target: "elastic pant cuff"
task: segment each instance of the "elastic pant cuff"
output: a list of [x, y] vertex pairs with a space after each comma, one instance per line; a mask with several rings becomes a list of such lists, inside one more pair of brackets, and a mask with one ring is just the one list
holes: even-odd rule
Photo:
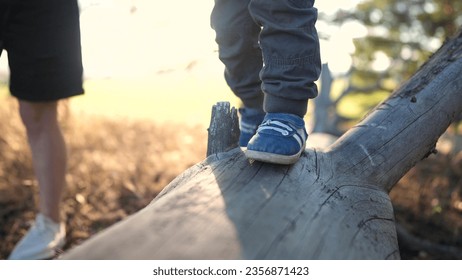
[[256, 109], [263, 110], [263, 106], [264, 98], [263, 94], [260, 94], [260, 95], [250, 98], [243, 98], [241, 99], [244, 105], [244, 107]]
[[308, 100], [296, 100], [283, 98], [276, 96], [266, 94], [264, 102], [264, 110], [268, 113], [288, 113], [300, 116], [302, 119], [307, 112]]

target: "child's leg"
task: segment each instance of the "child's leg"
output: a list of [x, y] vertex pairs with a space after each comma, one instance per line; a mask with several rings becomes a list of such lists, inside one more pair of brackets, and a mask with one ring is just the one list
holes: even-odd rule
[[262, 88], [265, 95], [264, 108], [267, 113], [255, 136], [252, 137], [247, 146], [246, 156], [251, 159], [280, 164], [293, 164], [298, 160], [305, 148], [307, 135], [303, 118], [307, 110], [308, 99], [316, 97], [317, 93], [317, 88], [314, 82], [318, 79], [321, 69], [319, 42], [315, 26], [317, 18], [317, 11], [313, 6], [314, 0], [252, 0], [248, 10], [254, 19], [262, 28], [260, 35], [260, 46], [262, 50], [264, 65], [260, 75], [262, 82]]
[[316, 97], [318, 89], [314, 83], [319, 77], [321, 68], [319, 42], [315, 25], [317, 18], [317, 11], [313, 6], [315, 0], [251, 0], [249, 7], [250, 13], [256, 22], [263, 27], [260, 36], [260, 44], [263, 56], [264, 66], [261, 73], [262, 87], [265, 94], [265, 111], [271, 113], [289, 113], [303, 117], [306, 113], [308, 99]]
[[240, 115], [240, 132], [239, 146], [246, 147], [249, 140], [255, 134], [265, 115], [263, 111], [263, 96], [259, 74], [263, 65], [261, 50], [258, 44], [258, 38], [261, 28], [253, 20], [249, 13], [248, 8], [250, 0], [216, 0], [211, 18], [212, 26], [216, 32], [216, 41], [219, 46], [219, 55], [220, 59], [225, 65], [225, 78], [230, 88], [241, 100], [244, 106], [239, 109]]
[[250, 0], [215, 0], [215, 5], [211, 17], [212, 28], [216, 31], [216, 41], [219, 47], [219, 57], [225, 66], [225, 78], [230, 88], [242, 101], [245, 107], [262, 110], [263, 96], [259, 74], [263, 64], [261, 51], [258, 44], [258, 38], [261, 28], [253, 20], [249, 13], [248, 8]]

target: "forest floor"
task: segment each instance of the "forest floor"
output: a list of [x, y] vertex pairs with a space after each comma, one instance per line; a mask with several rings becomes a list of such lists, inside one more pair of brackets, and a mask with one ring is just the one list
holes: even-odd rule
[[[148, 121], [72, 115], [64, 106], [61, 113], [64, 134], [68, 145], [69, 158], [66, 190], [63, 199], [62, 212], [67, 228], [67, 241], [64, 251], [81, 243], [93, 235], [146, 206], [165, 186], [184, 170], [205, 158], [207, 133], [205, 127], [181, 125], [180, 133], [177, 125], [159, 124]], [[442, 151], [420, 162], [395, 186], [390, 195], [394, 204], [402, 259], [461, 259], [462, 245], [462, 153]], [[26, 232], [34, 218], [37, 209], [38, 187], [34, 175], [24, 130], [17, 115], [15, 105], [8, 103], [0, 105], [0, 189], [0, 259], [5, 259], [19, 240]]]

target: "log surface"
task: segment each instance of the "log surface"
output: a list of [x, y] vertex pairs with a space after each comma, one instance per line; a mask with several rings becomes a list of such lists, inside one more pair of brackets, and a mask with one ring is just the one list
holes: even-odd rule
[[393, 210], [388, 193], [396, 182], [416, 163], [431, 154], [439, 137], [462, 111], [462, 33], [444, 45], [411, 80], [378, 107], [361, 122], [326, 149], [308, 148], [299, 161], [290, 167], [248, 161], [239, 148], [223, 153], [213, 154], [178, 177], [147, 207], [63, 255], [64, 259], [399, 259], [399, 254]]

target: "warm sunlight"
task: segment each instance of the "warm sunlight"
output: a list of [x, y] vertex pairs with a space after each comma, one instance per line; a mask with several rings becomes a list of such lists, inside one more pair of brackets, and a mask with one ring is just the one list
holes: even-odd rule
[[[85, 72], [85, 96], [72, 98], [72, 107], [75, 111], [124, 117], [145, 118], [166, 121], [197, 123], [208, 126], [211, 106], [219, 101], [230, 101], [237, 106], [237, 100], [228, 89], [223, 78], [223, 64], [218, 60], [217, 47], [214, 41], [214, 32], [210, 26], [210, 13], [213, 7], [214, 0], [189, 1], [185, 0], [180, 1], [126, 0], [79, 0], [81, 9], [81, 27], [83, 60]], [[328, 61], [334, 71], [341, 72], [348, 70], [351, 60], [350, 55], [353, 48], [349, 34], [359, 34], [351, 31], [352, 26], [337, 28], [318, 22], [318, 30], [331, 35], [331, 42], [322, 42], [322, 52], [324, 62]], [[332, 0], [316, 1], [318, 11], [329, 14], [335, 13], [339, 6]], [[6, 56], [2, 55], [0, 62], [0, 79], [5, 80], [7, 76], [7, 67]], [[354, 7], [358, 0], [353, 0], [340, 7], [346, 9]], [[347, 46], [339, 52], [338, 45]]]
[[132, 1], [128, 0], [110, 1], [81, 0], [81, 23], [83, 54], [86, 82], [85, 87], [87, 94], [74, 100], [73, 105], [75, 109], [121, 116], [139, 117], [165, 121], [193, 122], [206, 125], [210, 115], [210, 107], [219, 100], [230, 100], [234, 98], [222, 80], [223, 67], [217, 58], [216, 47], [214, 40], [214, 33], [209, 24], [210, 12], [213, 6], [213, 1], [182, 1], [181, 5], [176, 2], [144, 0]]
[[[462, 0], [311, 0], [42, 0], [0, 0], [0, 52], [0, 75], [0, 271], [1, 279], [43, 278], [60, 280], [71, 272], [73, 279], [109, 278], [114, 279], [164, 279], [177, 276], [222, 276], [227, 279], [248, 276], [272, 279], [296, 276], [334, 278], [352, 274], [358, 280], [381, 273], [382, 278], [402, 278], [406, 269], [419, 280], [458, 268], [449, 261], [462, 259]], [[358, 260], [358, 265], [339, 267], [316, 260]], [[412, 264], [400, 262], [364, 266], [360, 260], [412, 260]], [[49, 260], [29, 269], [8, 260]], [[261, 83], [264, 79], [266, 113], [258, 109]], [[225, 106], [212, 106], [226, 100], [239, 109], [239, 118]], [[90, 265], [87, 270], [78, 265], [52, 260], [80, 260]], [[213, 22], [219, 32], [220, 53], [210, 21], [214, 5]], [[244, 109], [225, 81], [240, 93], [246, 105]], [[428, 265], [429, 260], [446, 260], [444, 268]], [[92, 264], [85, 260], [106, 260], [108, 267]], [[113, 264], [112, 260], [129, 261], [139, 266]], [[304, 92], [313, 98], [305, 108]], [[313, 1], [318, 13], [315, 33]], [[264, 24], [261, 30], [248, 16]], [[8, 80], [15, 97], [10, 97]], [[322, 67], [319, 62], [318, 37]]]

